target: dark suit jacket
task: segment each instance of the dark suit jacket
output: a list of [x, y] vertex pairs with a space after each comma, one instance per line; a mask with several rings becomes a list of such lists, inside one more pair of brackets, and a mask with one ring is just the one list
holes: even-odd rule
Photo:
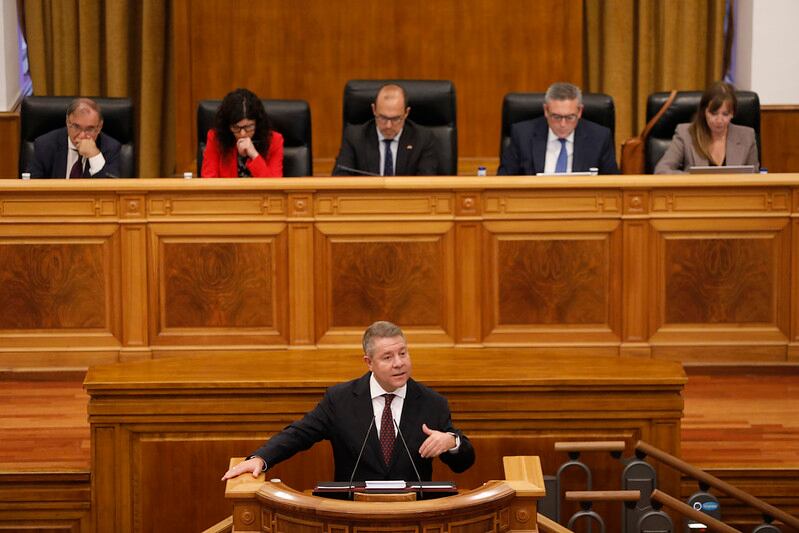
[[[368, 440], [354, 477], [356, 481], [391, 479], [413, 481], [416, 477], [408, 455], [398, 435], [390, 464], [386, 466], [381, 454], [376, 425], [378, 421], [369, 428], [374, 416], [369, 383], [371, 373], [367, 372], [363, 377], [330, 387], [316, 407], [303, 418], [272, 437], [254, 454], [260, 457], [271, 467], [324, 439], [331, 440], [334, 456], [336, 481], [349, 481], [361, 446], [368, 431]], [[457, 453], [445, 452], [439, 456], [454, 472], [463, 472], [474, 463], [475, 455], [470, 440], [453, 427], [447, 400], [428, 387], [409, 379], [399, 426], [411, 453], [422, 480], [432, 480], [432, 459], [420, 457], [418, 449], [427, 437], [422, 431], [422, 424], [426, 423], [429, 428], [459, 434], [460, 447]]]
[[[63, 127], [40, 136], [34, 142], [34, 156], [29, 169], [32, 178], [64, 178], [66, 174], [66, 166], [68, 147], [68, 139], [67, 128]], [[101, 133], [96, 140], [98, 146], [105, 159], [105, 165], [98, 173], [93, 175], [93, 178], [120, 177], [120, 164], [119, 157], [121, 146], [119, 142], [105, 133]]]
[[[547, 118], [543, 116], [532, 120], [519, 122], [511, 127], [511, 143], [503, 153], [500, 166], [498, 170], [498, 175], [533, 175], [544, 172], [548, 131]], [[598, 168], [600, 174], [619, 174], [616, 160], [611, 131], [605, 127], [585, 119], [580, 119], [575, 130], [572, 172], [586, 172], [592, 167]]]
[[[401, 134], [396, 161], [395, 175], [401, 176], [430, 175], [438, 175], [438, 159], [437, 152], [438, 148], [434, 137], [429, 130], [410, 121], [406, 120]], [[332, 175], [350, 175], [350, 173], [339, 168], [340, 165], [380, 175], [380, 155], [375, 121], [372, 120], [364, 124], [358, 125], [348, 125], [345, 129], [341, 146]]]

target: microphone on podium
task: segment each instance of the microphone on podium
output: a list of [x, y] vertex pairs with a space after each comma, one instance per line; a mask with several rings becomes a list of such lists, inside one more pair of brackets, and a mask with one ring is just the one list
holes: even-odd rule
[[351, 474], [348, 484], [348, 490], [351, 496], [354, 489], [353, 482], [355, 474], [365, 448], [368, 438], [373, 426], [375, 425], [375, 417], [372, 415], [369, 427], [365, 435], [358, 455]]
[[402, 433], [396, 421], [392, 416], [392, 420], [405, 450], [409, 458], [415, 474], [419, 483], [419, 499], [423, 499], [424, 495], [423, 490], [423, 484], [418, 470], [415, 464], [413, 456], [411, 453]]
[[338, 164], [337, 164], [335, 168], [349, 173], [358, 175], [374, 177], [381, 177], [380, 173], [374, 173], [353, 168]]

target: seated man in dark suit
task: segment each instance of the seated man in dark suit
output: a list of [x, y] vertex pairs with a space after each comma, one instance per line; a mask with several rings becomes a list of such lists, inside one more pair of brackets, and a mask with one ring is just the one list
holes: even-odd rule
[[[410, 378], [411, 362], [404, 335], [399, 327], [389, 322], [375, 322], [365, 332], [363, 338], [364, 359], [369, 371], [358, 379], [332, 386], [313, 410], [272, 437], [249, 458], [228, 470], [221, 479], [228, 479], [249, 472], [255, 475], [324, 439], [331, 441], [334, 455], [336, 481], [395, 480], [416, 481], [417, 477], [411, 459], [423, 481], [431, 481], [432, 459], [437, 456], [455, 472], [463, 472], [474, 463], [475, 455], [469, 439], [453, 426], [447, 400], [436, 392]], [[363, 453], [356, 469], [358, 454], [365, 442]], [[411, 456], [402, 443], [403, 437]]]
[[583, 108], [581, 90], [573, 84], [560, 82], [550, 86], [545, 95], [544, 116], [514, 124], [511, 129], [511, 143], [503, 153], [498, 171], [498, 175], [534, 175], [538, 173], [586, 172], [593, 168], [598, 169], [598, 174], [618, 174], [611, 131], [603, 126], [581, 118]]
[[372, 110], [375, 118], [362, 125], [349, 125], [345, 128], [342, 145], [332, 175], [356, 175], [360, 174], [389, 176], [434, 175], [438, 174], [438, 162], [436, 141], [431, 132], [407, 119], [410, 109], [406, 104], [407, 100], [404, 89], [398, 85], [390, 84], [381, 87], [372, 106]]
[[38, 137], [34, 142], [34, 156], [29, 169], [32, 178], [85, 178], [118, 177], [120, 173], [119, 157], [121, 146], [119, 142], [106, 134], [101, 134], [103, 119], [101, 111], [97, 103], [87, 98], [79, 98], [72, 101], [66, 112], [66, 127], [60, 128]]

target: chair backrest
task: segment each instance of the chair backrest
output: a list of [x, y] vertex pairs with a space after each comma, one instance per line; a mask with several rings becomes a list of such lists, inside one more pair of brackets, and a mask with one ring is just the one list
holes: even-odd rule
[[[66, 111], [75, 96], [26, 96], [22, 102], [20, 114], [21, 128], [20, 158], [19, 163], [20, 172], [27, 171], [34, 156], [34, 142], [36, 138], [51, 131], [65, 126]], [[135, 135], [133, 106], [130, 98], [111, 98], [89, 97], [100, 106], [103, 116], [103, 131], [121, 143], [120, 160], [120, 177], [137, 177], [135, 170]]]
[[456, 98], [454, 84], [447, 80], [349, 80], [345, 86], [343, 101], [343, 126], [362, 124], [374, 118], [371, 108], [380, 87], [388, 83], [395, 83], [402, 86], [406, 93], [411, 110], [408, 118], [414, 122], [429, 129], [436, 139], [439, 149], [439, 175], [457, 175], [457, 149]]
[[[691, 122], [698, 108], [702, 95], [702, 91], [679, 91], [672, 104], [652, 129], [646, 141], [646, 172], [651, 173], [668, 148], [678, 124]], [[760, 103], [757, 93], [749, 91], [736, 91], [737, 110], [732, 120], [733, 123], [753, 128], [755, 132], [759, 156], [761, 147], [760, 134]], [[647, 122], [657, 113], [669, 97], [670, 92], [658, 92], [650, 94], [647, 100], [646, 115]]]
[[[503, 100], [502, 113], [502, 124], [500, 144], [500, 161], [504, 151], [510, 144], [511, 126], [518, 122], [534, 119], [544, 115], [543, 108], [545, 93], [507, 93]], [[583, 109], [582, 118], [595, 122], [610, 129], [615, 147], [615, 105], [612, 97], [603, 93], [583, 93]]]
[[[312, 148], [311, 114], [309, 104], [303, 100], [290, 100], [266, 99], [261, 100], [274, 130], [280, 133], [284, 137], [283, 176], [288, 177], [313, 176]], [[208, 130], [214, 127], [214, 120], [222, 100], [204, 100], [199, 102], [197, 113], [197, 127], [198, 145], [197, 160], [198, 164], [197, 171], [201, 176], [203, 157]]]

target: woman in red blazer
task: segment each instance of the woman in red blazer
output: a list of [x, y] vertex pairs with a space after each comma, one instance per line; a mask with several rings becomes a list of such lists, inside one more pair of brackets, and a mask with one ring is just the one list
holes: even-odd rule
[[214, 128], [208, 131], [201, 172], [202, 177], [283, 177], [283, 138], [281, 134], [272, 130], [270, 122], [260, 99], [251, 91], [241, 88], [228, 93], [223, 100], [216, 116]]

